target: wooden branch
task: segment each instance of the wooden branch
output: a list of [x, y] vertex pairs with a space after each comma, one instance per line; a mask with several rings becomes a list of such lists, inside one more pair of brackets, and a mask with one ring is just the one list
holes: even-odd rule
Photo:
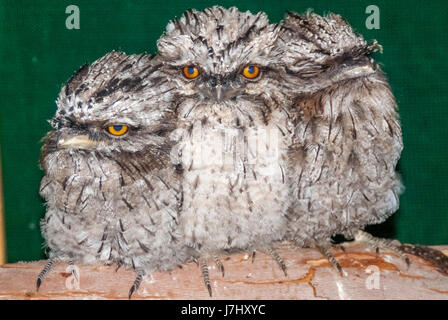
[[[210, 260], [210, 275], [213, 292], [213, 299], [392, 299], [448, 299], [448, 276], [441, 274], [430, 264], [412, 255], [409, 270], [404, 261], [391, 252], [383, 250], [379, 256], [357, 243], [344, 244], [346, 252], [336, 249], [332, 252], [347, 274], [343, 277], [314, 249], [294, 250], [286, 244], [278, 251], [284, 257], [288, 270], [287, 278], [274, 260], [262, 253], [258, 253], [253, 264], [250, 254], [237, 254], [222, 258], [225, 269], [225, 277]], [[78, 266], [79, 282], [78, 284], [65, 263], [58, 264], [43, 282], [39, 292], [35, 290], [37, 276], [47, 261], [38, 261], [4, 265], [0, 267], [0, 299], [127, 299], [128, 291], [136, 276], [132, 270], [119, 270], [115, 273], [115, 266]], [[199, 268], [193, 263], [189, 263], [171, 272], [157, 272], [146, 277], [133, 299], [210, 299], [203, 282]], [[448, 256], [448, 246], [436, 247]]]

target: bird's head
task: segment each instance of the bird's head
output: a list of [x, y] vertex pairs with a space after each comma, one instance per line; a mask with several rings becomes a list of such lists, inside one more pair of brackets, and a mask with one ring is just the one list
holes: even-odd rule
[[[232, 120], [237, 116], [241, 118], [241, 122], [250, 117], [259, 116], [269, 108], [269, 102], [275, 94], [274, 90], [279, 84], [279, 80], [276, 75], [274, 44], [279, 30], [278, 26], [269, 24], [266, 14], [261, 12], [254, 14], [247, 12], [241, 12], [235, 7], [227, 9], [217, 6], [202, 11], [190, 10], [184, 13], [180, 19], [171, 21], [167, 26], [165, 34], [158, 40], [159, 57], [164, 63], [164, 70], [173, 84], [180, 104], [180, 116], [186, 118], [202, 116], [209, 116], [216, 114], [223, 119], [227, 117]], [[259, 106], [254, 110], [252, 104]]]
[[85, 65], [79, 69], [62, 89], [57, 100], [58, 109], [54, 117], [50, 122], [53, 128], [45, 137], [41, 158], [41, 164], [48, 154], [56, 152], [69, 154], [82, 153], [96, 153], [101, 155], [110, 156], [119, 153], [129, 154], [151, 150], [156, 153], [165, 148], [168, 133], [174, 129], [174, 118], [171, 103], [172, 97], [164, 79], [157, 75], [158, 66], [149, 55], [133, 55], [129, 56], [119, 52], [111, 52], [90, 65]]

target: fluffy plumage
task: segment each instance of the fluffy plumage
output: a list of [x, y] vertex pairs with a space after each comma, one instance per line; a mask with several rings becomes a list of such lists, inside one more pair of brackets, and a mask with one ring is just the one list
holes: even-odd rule
[[[159, 57], [164, 63], [163, 69], [174, 88], [179, 142], [179, 161], [183, 168], [183, 202], [181, 224], [187, 243], [196, 249], [198, 257], [206, 258], [221, 254], [225, 250], [269, 249], [274, 241], [281, 239], [286, 231], [286, 220], [282, 218], [290, 203], [285, 173], [289, 140], [292, 136], [293, 126], [283, 101], [282, 84], [276, 64], [279, 54], [275, 44], [279, 29], [277, 25], [269, 25], [267, 16], [263, 13], [240, 12], [235, 8], [212, 7], [201, 12], [194, 10], [187, 11], [180, 19], [171, 21], [168, 25], [165, 33], [158, 41]], [[181, 73], [185, 67], [197, 68], [199, 75], [192, 80]], [[243, 76], [245, 67], [259, 68], [260, 74], [252, 79]]]
[[[189, 10], [181, 18], [170, 22], [158, 43], [159, 52], [155, 58], [144, 55], [132, 56], [114, 52], [79, 70], [62, 89], [57, 101], [58, 109], [42, 149], [41, 166], [45, 172], [40, 191], [47, 202], [47, 212], [41, 228], [52, 259], [39, 276], [38, 285], [55, 261], [116, 264], [134, 268], [139, 273], [129, 295], [137, 289], [144, 274], [154, 270], [170, 270], [192, 256], [199, 261], [210, 295], [207, 261], [212, 257], [224, 273], [219, 257], [222, 253], [245, 250], [260, 250], [272, 255], [286, 272], [285, 265], [273, 248], [281, 240], [292, 240], [299, 246], [319, 247], [336, 267], [340, 267], [328, 251], [333, 235], [342, 234], [349, 238], [355, 235], [375, 245], [391, 247], [390, 242], [376, 239], [360, 231], [368, 224], [380, 223], [398, 209], [398, 197], [403, 188], [395, 168], [403, 146], [397, 107], [386, 78], [369, 55], [380, 46], [375, 42], [369, 44], [338, 15], [333, 14], [323, 17], [309, 12], [305, 15], [289, 14], [279, 25], [269, 24], [267, 16], [261, 12], [255, 14], [216, 6], [203, 11]], [[116, 132], [125, 124], [129, 131], [121, 136], [113, 136], [106, 131], [113, 125]], [[419, 247], [416, 251], [426, 258], [430, 254]]]
[[[137, 289], [143, 275], [154, 270], [169, 270], [184, 262], [188, 254], [179, 229], [180, 186], [175, 168], [170, 164], [169, 153], [171, 145], [167, 136], [176, 126], [171, 103], [172, 97], [167, 82], [157, 71], [162, 65], [147, 55], [127, 55], [117, 52], [111, 52], [90, 65], [83, 66], [62, 89], [57, 101], [58, 109], [51, 123], [53, 128], [44, 139], [40, 164], [46, 175], [42, 179], [40, 192], [47, 205], [47, 212], [41, 224], [42, 231], [52, 261], [116, 264], [135, 269], [138, 275], [130, 294]], [[117, 129], [124, 125], [129, 129], [124, 135], [115, 136], [107, 130], [113, 125]], [[46, 272], [45, 270], [38, 280], [38, 285]]]
[[287, 214], [289, 230], [288, 238], [293, 239], [300, 246], [329, 247], [332, 235], [342, 234], [350, 238], [367, 225], [382, 222], [399, 208], [399, 195], [403, 188], [396, 170], [396, 165], [403, 147], [401, 129], [395, 100], [385, 77], [375, 62], [370, 57], [371, 52], [380, 47], [375, 43], [369, 44], [348, 25], [340, 16], [333, 14], [323, 17], [309, 12], [304, 15], [290, 13], [282, 23], [283, 32], [277, 44], [286, 48], [281, 61], [285, 66], [288, 85], [294, 88], [291, 93], [292, 107], [296, 111], [295, 132], [290, 154], [290, 174], [295, 177], [291, 190], [294, 202]]

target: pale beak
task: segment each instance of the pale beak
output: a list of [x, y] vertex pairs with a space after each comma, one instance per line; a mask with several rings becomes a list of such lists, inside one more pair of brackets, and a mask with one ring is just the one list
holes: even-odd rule
[[340, 72], [331, 78], [332, 81], [335, 82], [345, 79], [350, 79], [369, 75], [375, 73], [376, 70], [373, 69], [371, 65], [362, 65], [360, 66], [351, 66]]
[[216, 99], [217, 101], [221, 101], [222, 97], [222, 87], [221, 85], [217, 85], [215, 88], [216, 91], [215, 92]]
[[58, 141], [58, 147], [61, 148], [72, 148], [89, 149], [93, 149], [99, 146], [101, 142], [95, 141], [93, 140], [88, 137], [88, 135], [77, 135], [79, 136], [67, 137], [61, 137]]
[[210, 90], [209, 90], [207, 95], [211, 98], [214, 99], [219, 102], [232, 98], [239, 94], [239, 90], [231, 88], [228, 85], [224, 86], [219, 84], [215, 86]]

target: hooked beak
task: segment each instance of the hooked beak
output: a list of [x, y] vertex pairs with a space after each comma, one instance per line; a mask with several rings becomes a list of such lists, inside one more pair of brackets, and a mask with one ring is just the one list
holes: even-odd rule
[[100, 142], [93, 140], [88, 137], [88, 135], [76, 135], [78, 136], [66, 137], [63, 136], [58, 139], [58, 143], [57, 143], [59, 148], [67, 148], [65, 149], [71, 148], [90, 149], [94, 149], [100, 145]]

